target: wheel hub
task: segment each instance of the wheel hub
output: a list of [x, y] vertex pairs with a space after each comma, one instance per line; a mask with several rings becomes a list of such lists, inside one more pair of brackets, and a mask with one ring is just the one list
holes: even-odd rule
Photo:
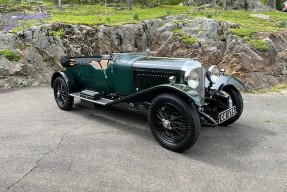
[[169, 130], [172, 130], [172, 128], [170, 124], [170, 121], [165, 119], [161, 119], [164, 127], [165, 128]]
[[58, 89], [57, 93], [57, 97], [60, 97], [60, 91]]

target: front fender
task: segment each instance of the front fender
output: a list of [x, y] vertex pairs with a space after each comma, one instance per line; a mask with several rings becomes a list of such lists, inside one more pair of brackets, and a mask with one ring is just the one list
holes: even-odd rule
[[192, 102], [196, 105], [201, 107], [204, 103], [204, 98], [200, 97], [196, 90], [193, 89], [186, 85], [182, 84], [163, 84], [161, 85], [155, 86], [151, 88], [147, 89], [141, 91], [128, 96], [120, 99], [113, 103], [113, 104], [121, 102], [151, 102], [153, 98], [157, 95], [165, 93], [170, 93], [175, 94], [182, 97], [187, 100]]
[[[211, 89], [215, 89], [219, 91], [226, 86], [231, 85], [232, 85], [237, 88], [241, 90], [244, 90], [245, 89], [245, 85], [242, 82], [235, 78], [231, 76], [225, 75], [221, 75], [217, 82], [216, 83], [212, 85]], [[207, 89], [209, 82], [206, 77], [205, 82], [205, 86]]]
[[57, 77], [62, 77], [65, 81], [68, 87], [68, 92], [71, 93], [77, 92], [79, 89], [79, 87], [73, 75], [67, 71], [57, 71], [53, 73], [51, 80], [51, 86], [53, 89], [54, 82]]

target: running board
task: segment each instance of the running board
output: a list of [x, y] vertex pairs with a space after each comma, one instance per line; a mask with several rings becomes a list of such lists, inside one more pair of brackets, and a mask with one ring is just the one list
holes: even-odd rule
[[106, 105], [111, 103], [115, 101], [103, 98], [98, 99], [94, 100], [89, 98], [85, 98], [85, 97], [80, 95], [81, 92], [76, 92], [78, 93], [72, 93], [68, 95], [78, 98], [82, 100], [87, 101], [98, 104], [102, 105]]

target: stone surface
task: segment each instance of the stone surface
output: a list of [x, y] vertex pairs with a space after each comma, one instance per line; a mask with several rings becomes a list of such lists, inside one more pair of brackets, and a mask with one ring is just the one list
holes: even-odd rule
[[[243, 9], [250, 10], [256, 12], [263, 12], [270, 11], [271, 9], [271, 8], [265, 5], [259, 0], [226, 0], [227, 4], [227, 9]], [[211, 4], [212, 0], [194, 0], [194, 3], [198, 5], [206, 5], [206, 7], [210, 7], [210, 2]], [[217, 0], [218, 7], [219, 6], [221, 6], [221, 0]], [[203, 6], [202, 8], [204, 8]]]
[[[266, 52], [258, 51], [247, 42], [237, 36], [230, 34], [231, 30], [240, 26], [230, 22], [222, 22], [207, 18], [201, 18], [187, 19], [186, 15], [178, 15], [176, 16], [169, 16], [164, 19], [156, 19], [143, 21], [137, 24], [128, 24], [120, 26], [96, 26], [70, 25], [57, 23], [31, 27], [19, 32], [16, 34], [0, 34], [0, 49], [4, 50], [7, 49], [12, 50], [20, 56], [20, 60], [17, 62], [7, 60], [4, 56], [0, 57], [0, 88], [18, 87], [45, 84], [49, 84], [53, 71], [61, 69], [59, 61], [60, 57], [64, 55], [90, 55], [103, 54], [117, 52], [140, 52], [144, 51], [148, 48], [152, 51], [157, 51], [159, 56], [172, 57], [198, 58], [206, 68], [213, 64], [218, 64], [226, 69], [227, 72], [237, 77], [245, 83], [248, 89], [266, 89], [271, 87], [278, 83], [286, 83], [287, 53], [287, 32], [275, 33], [259, 33], [254, 35], [255, 38], [264, 39], [269, 45], [270, 49]], [[189, 44], [181, 41], [181, 36], [173, 31], [175, 30], [181, 30], [185, 36], [191, 37], [197, 39], [197, 43]], [[62, 35], [60, 36], [53, 32], [62, 30]]]
[[265, 14], [250, 14], [251, 17], [253, 17], [267, 20], [270, 19], [270, 16]]

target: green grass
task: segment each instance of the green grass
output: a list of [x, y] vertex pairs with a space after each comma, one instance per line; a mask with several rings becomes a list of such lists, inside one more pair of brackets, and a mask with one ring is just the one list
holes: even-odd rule
[[[47, 9], [51, 14], [51, 18], [45, 21], [50, 23], [61, 22], [71, 24], [80, 24], [89, 25], [89, 26], [102, 24], [110, 26], [115, 25], [120, 25], [130, 23], [137, 23], [143, 20], [149, 19], [160, 18], [164, 17], [168, 15], [187, 14], [189, 18], [201, 17], [205, 18], [208, 17], [220, 21], [229, 21], [238, 24], [240, 27], [231, 31], [233, 33], [242, 37], [250, 37], [254, 33], [264, 31], [272, 31], [272, 32], [285, 30], [286, 13], [276, 11], [272, 12], [265, 12], [261, 14], [269, 15], [270, 19], [266, 20], [249, 16], [255, 12], [231, 10], [211, 9], [197, 10], [197, 7], [187, 6], [178, 6], [164, 5], [152, 8], [144, 8], [138, 5], [133, 6], [132, 10], [122, 9], [117, 9], [114, 7], [107, 7], [105, 12], [105, 7], [99, 4], [91, 5], [82, 5], [78, 4], [75, 8], [69, 7], [62, 10], [52, 9], [51, 10]], [[48, 7], [51, 6], [51, 1], [45, 3]]]
[[252, 90], [249, 92], [257, 94], [262, 93], [275, 92], [279, 92], [279, 94], [282, 90], [287, 89], [287, 84], [280, 84], [276, 85], [269, 89]]
[[8, 50], [3, 50], [5, 51], [0, 51], [0, 55], [2, 55], [8, 59], [8, 60], [13, 61], [19, 61], [20, 60], [20, 56], [13, 52], [14, 51]]
[[181, 36], [185, 36], [185, 33], [180, 29], [176, 29], [172, 30], [173, 33], [178, 35]]
[[255, 40], [250, 40], [250, 42], [254, 48], [260, 51], [261, 51], [265, 52], [269, 50], [269, 45], [265, 40], [257, 39], [253, 39]]
[[232, 32], [241, 36], [249, 36], [253, 34], [254, 33], [264, 31], [270, 31], [274, 32], [276, 31], [280, 31], [283, 29], [280, 26], [279, 22], [286, 20], [286, 13], [276, 11], [260, 13], [261, 14], [265, 14], [269, 16], [271, 18], [268, 20], [266, 20], [258, 18], [251, 17], [250, 14], [254, 14], [254, 12], [252, 12], [241, 10], [240, 11], [234, 10], [223, 10], [217, 9], [219, 10], [205, 9], [207, 10], [198, 11], [190, 14], [190, 17], [196, 17], [200, 16], [205, 18], [207, 14], [212, 14], [212, 19], [222, 21], [230, 21], [232, 22], [240, 25], [240, 29], [236, 29], [232, 31]]
[[191, 45], [198, 42], [198, 39], [194, 37], [192, 37], [184, 36], [180, 38], [180, 41], [186, 44]]
[[[52, 15], [50, 21], [51, 23], [56, 22], [62, 22], [72, 24], [98, 25], [101, 24], [110, 25], [120, 25], [130, 23], [136, 23], [143, 20], [157, 18], [165, 16], [168, 14], [174, 15], [182, 13], [186, 13], [189, 11], [189, 7], [183, 6], [163, 6], [152, 8], [142, 8], [138, 6], [134, 6], [132, 10], [128, 10], [124, 9], [122, 10], [118, 10], [112, 7], [107, 7], [107, 14], [105, 14], [105, 10], [103, 6], [97, 5], [77, 5], [77, 9], [68, 8], [60, 11], [58, 10], [51, 10]], [[167, 12], [167, 10], [172, 10], [172, 12]]]
[[232, 29], [234, 30], [230, 31], [238, 36], [243, 37], [250, 37], [256, 32], [251, 29], [245, 28], [236, 28], [238, 29]]
[[[216, 20], [223, 21], [230, 21], [240, 25], [240, 29], [236, 29], [232, 31], [234, 33], [240, 36], [250, 36], [254, 33], [262, 31], [278, 31], [282, 30], [282, 24], [279, 23], [286, 20], [286, 13], [278, 12], [266, 12], [262, 13], [270, 16], [269, 20], [260, 19], [249, 16], [254, 12], [243, 11], [225, 10], [219, 10], [208, 9], [200, 11], [196, 10], [196, 7], [180, 6], [161, 6], [153, 8], [142, 8], [138, 6], [134, 6], [132, 10], [117, 10], [112, 7], [107, 7], [107, 14], [105, 15], [104, 7], [97, 5], [77, 5], [77, 9], [68, 8], [60, 11], [56, 10], [52, 10], [52, 16], [50, 22], [62, 22], [74, 24], [78, 24], [95, 25], [99, 24], [114, 25], [119, 25], [127, 23], [135, 23], [144, 20], [148, 19], [159, 18], [168, 15], [184, 14], [188, 14], [189, 18], [202, 17], [211, 17]], [[138, 19], [134, 19], [134, 13], [139, 15]], [[108, 18], [113, 22], [108, 22], [107, 19]]]
[[49, 31], [49, 35], [51, 36], [55, 35], [53, 36], [59, 36], [63, 41], [64, 37], [64, 31], [65, 30], [61, 29], [57, 31]]
[[184, 43], [185, 44], [191, 45], [199, 41], [198, 40], [198, 39], [194, 37], [190, 37], [185, 34], [182, 30], [178, 29], [174, 29], [172, 32], [177, 35], [179, 35], [180, 39], [180, 41]]

